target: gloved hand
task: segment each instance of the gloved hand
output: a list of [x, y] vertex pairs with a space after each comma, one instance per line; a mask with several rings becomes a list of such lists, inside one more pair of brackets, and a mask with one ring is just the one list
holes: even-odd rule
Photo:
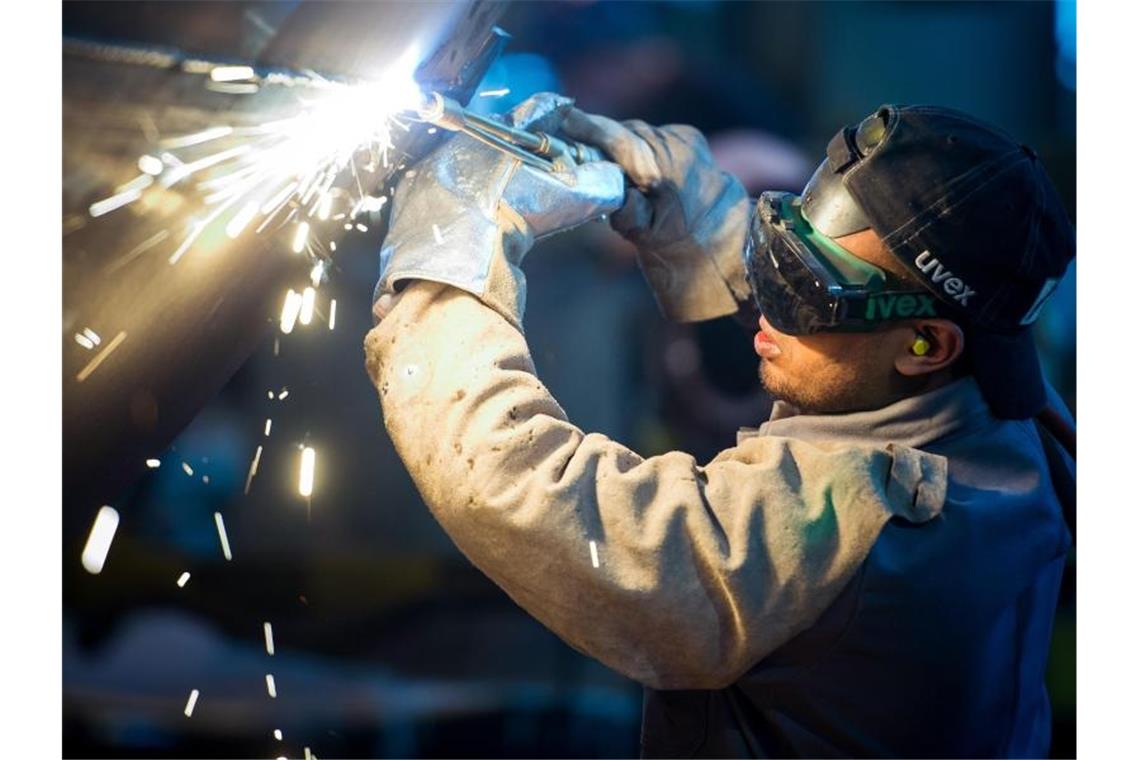
[[[534, 241], [571, 228], [621, 207], [624, 180], [619, 166], [608, 162], [595, 162], [553, 173], [523, 165], [519, 159], [491, 148], [463, 134], [456, 134], [405, 175], [394, 194], [389, 230], [381, 250], [380, 277], [374, 296], [374, 315], [382, 319], [400, 282], [413, 279], [434, 280], [468, 291], [498, 311], [520, 329], [525, 302], [525, 279], [519, 265]], [[552, 93], [541, 93], [523, 102], [505, 118], [510, 124], [556, 132], [574, 101]]]
[[653, 290], [664, 315], [680, 323], [699, 321], [735, 313], [750, 296], [742, 256], [752, 204], [741, 182], [715, 165], [704, 136], [693, 127], [678, 124], [657, 128], [640, 121], [619, 122], [572, 108], [562, 125], [564, 135], [599, 147], [622, 167], [637, 188], [628, 188], [623, 207], [611, 216], [612, 227], [637, 247], [639, 263]]

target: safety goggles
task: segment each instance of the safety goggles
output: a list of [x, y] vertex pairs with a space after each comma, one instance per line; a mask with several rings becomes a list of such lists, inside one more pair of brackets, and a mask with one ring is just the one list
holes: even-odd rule
[[826, 331], [843, 332], [868, 332], [889, 321], [947, 316], [932, 293], [910, 287], [892, 274], [853, 255], [829, 237], [816, 230], [803, 216], [799, 197], [792, 193], [766, 192], [760, 198], [753, 214], [744, 253], [747, 274], [757, 309], [776, 330], [791, 335], [803, 335]]

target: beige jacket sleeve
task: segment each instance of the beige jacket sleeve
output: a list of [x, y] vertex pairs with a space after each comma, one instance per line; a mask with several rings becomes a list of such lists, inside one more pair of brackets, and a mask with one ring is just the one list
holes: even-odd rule
[[537, 377], [523, 335], [505, 317], [465, 292], [439, 283], [411, 283], [391, 313], [365, 339], [367, 367], [379, 392], [386, 429], [428, 507], [464, 554], [526, 610], [574, 647], [650, 688], [722, 688], [818, 618], [852, 577], [890, 516], [922, 522], [939, 512], [945, 495], [946, 460], [902, 447], [880, 449], [824, 448], [789, 439], [757, 437], [726, 451], [704, 467], [680, 451], [646, 459], [609, 438], [577, 429]]

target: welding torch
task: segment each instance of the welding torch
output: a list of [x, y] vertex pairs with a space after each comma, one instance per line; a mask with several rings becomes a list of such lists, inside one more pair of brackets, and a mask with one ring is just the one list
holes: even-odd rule
[[491, 147], [514, 156], [527, 165], [550, 172], [558, 171], [567, 162], [578, 164], [606, 159], [602, 152], [595, 147], [574, 141], [564, 140], [540, 131], [533, 132], [504, 124], [491, 118], [474, 113], [466, 109], [455, 100], [434, 92], [426, 95], [416, 114], [423, 121], [449, 131], [462, 132]]

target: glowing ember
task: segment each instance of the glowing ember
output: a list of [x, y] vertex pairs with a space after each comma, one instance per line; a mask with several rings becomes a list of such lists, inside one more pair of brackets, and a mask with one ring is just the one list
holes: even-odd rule
[[146, 460], [146, 466], [151, 469], [158, 468], [161, 464], [160, 460], [152, 458]]
[[223, 555], [228, 562], [233, 559], [223, 518], [220, 512], [215, 512], [214, 516]]
[[[282, 309], [280, 320], [280, 328], [282, 333], [287, 334], [291, 333], [294, 327], [302, 308], [303, 302], [303, 297], [291, 288], [286, 295], [286, 299]], [[272, 392], [270, 392], [270, 398], [272, 398]]]
[[144, 155], [139, 157], [138, 162], [138, 167], [140, 171], [150, 175], [159, 175], [164, 169], [164, 163], [159, 159], [150, 155]]
[[304, 325], [309, 325], [312, 319], [315, 303], [315, 290], [311, 287], [306, 287], [302, 294], [302, 303], [299, 315], [299, 322]]
[[188, 572], [183, 572], [180, 576], [176, 582], [180, 588], [185, 586], [192, 575]]
[[293, 252], [298, 254], [305, 250], [310, 229], [310, 225], [306, 222], [301, 222], [298, 226], [293, 239], [292, 248]]
[[592, 564], [594, 568], [599, 568], [599, 561], [596, 543], [593, 539], [589, 543]]
[[244, 494], [248, 495], [251, 483], [257, 472], [259, 462], [262, 452], [262, 446], [259, 445], [251, 462], [246, 481], [244, 490]]
[[190, 693], [184, 711], [185, 716], [189, 718], [192, 714], [199, 696], [199, 689], [193, 689]]
[[335, 326], [336, 316], [336, 308], [337, 304], [336, 299], [332, 299], [330, 302], [329, 316], [328, 321], [328, 326], [330, 330], [333, 330]]
[[271, 623], [268, 622], [264, 622], [263, 626], [266, 650], [269, 655], [273, 656], [275, 652], [273, 634]]
[[84, 569], [91, 574], [99, 574], [102, 570], [119, 522], [119, 514], [114, 508], [104, 505], [97, 514], [82, 553], [81, 560]]
[[127, 335], [126, 331], [121, 331], [97, 354], [93, 357], [89, 363], [77, 373], [76, 380], [83, 383], [106, 359], [125, 339]]
[[302, 451], [301, 455], [299, 484], [298, 486], [300, 495], [307, 497], [311, 496], [313, 490], [313, 486], [315, 463], [315, 451], [310, 447], [305, 447]]
[[268, 695], [272, 698], [276, 698], [277, 694], [275, 682], [273, 674], [266, 674], [266, 683]]
[[216, 66], [210, 72], [210, 78], [215, 82], [228, 82], [252, 79], [256, 76], [254, 69], [248, 66]]
[[248, 225], [258, 212], [258, 205], [256, 201], [249, 201], [226, 226], [226, 234], [232, 239], [237, 238]]

